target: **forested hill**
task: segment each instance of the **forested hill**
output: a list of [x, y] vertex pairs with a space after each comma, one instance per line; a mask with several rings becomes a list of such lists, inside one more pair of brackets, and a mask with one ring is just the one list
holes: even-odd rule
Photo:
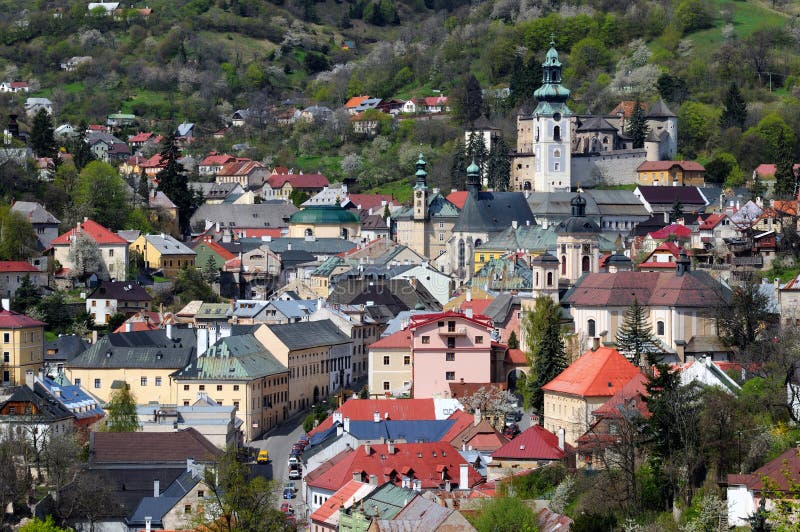
[[[201, 131], [216, 131], [237, 108], [274, 112], [286, 106], [326, 105], [336, 109], [353, 94], [406, 99], [441, 93], [451, 95], [456, 121], [463, 116], [464, 86], [474, 78], [482, 89], [512, 87], [512, 97], [502, 100], [484, 96], [482, 113], [506, 131], [513, 147], [513, 117], [528, 106], [539, 77], [539, 65], [553, 33], [564, 68], [564, 84], [574, 92], [570, 107], [577, 112], [609, 112], [621, 99], [654, 101], [660, 94], [680, 117], [680, 155], [723, 164], [718, 174], [735, 181], [759, 163], [777, 158], [779, 131], [797, 154], [800, 106], [795, 95], [800, 86], [800, 7], [788, 1], [665, 0], [661, 1], [587, 0], [573, 2], [526, 0], [465, 1], [461, 0], [351, 1], [275, 0], [151, 0], [120, 3], [123, 8], [110, 17], [101, 7], [88, 12], [86, 1], [0, 0], [0, 81], [28, 80], [34, 90], [30, 95], [50, 97], [56, 110], [56, 122], [102, 122], [107, 114], [121, 111], [135, 114], [156, 130], [184, 121], [197, 123]], [[262, 137], [248, 140], [284, 165], [301, 152], [340, 158], [351, 153], [367, 158], [366, 147], [341, 135], [320, 141], [315, 131], [280, 145]], [[434, 131], [394, 133], [385, 138], [395, 151], [402, 142], [430, 145], [434, 166], [447, 167], [443, 154], [458, 130], [444, 127]], [[741, 98], [747, 105], [747, 115], [720, 119], [725, 98]], [[0, 111], [21, 113], [24, 97], [0, 93]], [[68, 72], [60, 64], [75, 56], [92, 56], [92, 60]], [[397, 164], [411, 164], [411, 156], [393, 151]]]

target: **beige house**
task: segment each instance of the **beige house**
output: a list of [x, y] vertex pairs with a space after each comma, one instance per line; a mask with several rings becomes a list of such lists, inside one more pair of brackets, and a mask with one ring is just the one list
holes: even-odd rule
[[161, 270], [165, 276], [172, 277], [176, 275], [184, 268], [191, 268], [195, 266], [196, 253], [180, 241], [169, 235], [162, 233], [161, 234], [141, 235], [130, 245], [130, 250], [141, 254], [146, 267], [152, 270]]
[[410, 330], [401, 330], [375, 342], [369, 346], [368, 367], [368, 390], [372, 396], [400, 396], [404, 394], [410, 394], [413, 374], [412, 339]]
[[245, 441], [250, 441], [287, 419], [288, 413], [287, 403], [289, 396], [289, 370], [251, 334], [223, 338], [206, 350], [203, 354], [173, 375], [177, 389], [177, 404], [190, 405], [205, 394], [219, 405], [233, 405], [237, 410], [237, 415], [244, 421], [243, 434]]
[[[44, 328], [47, 324], [24, 315], [4, 308], [0, 313], [0, 347], [2, 351], [2, 359], [0, 359], [0, 368], [2, 379], [0, 385], [7, 386], [16, 386], [24, 384], [26, 372], [31, 370], [35, 375], [43, 365]], [[5, 308], [8, 300], [4, 300]]]
[[329, 319], [311, 322], [307, 321], [273, 325], [262, 325], [253, 334], [274, 356], [282, 364], [288, 368], [291, 382], [288, 399], [288, 415], [292, 415], [325, 399], [334, 391], [331, 379], [341, 368], [351, 374], [351, 361], [347, 359], [346, 368], [334, 367], [332, 352], [342, 346], [349, 346], [352, 354], [352, 341], [343, 334], [339, 330]]
[[574, 446], [579, 437], [585, 433], [592, 421], [592, 412], [601, 406], [639, 373], [638, 369], [613, 348], [603, 347], [596, 350], [586, 352], [554, 379], [549, 382], [542, 388], [544, 392], [544, 428], [552, 433], [564, 428], [566, 442]]
[[107, 280], [112, 279], [120, 281], [126, 281], [128, 258], [128, 241], [101, 225], [85, 217], [84, 222], [79, 222], [76, 226], [52, 241], [54, 261], [66, 270], [73, 270], [75, 266], [70, 258], [70, 252], [76, 241], [85, 237], [95, 242], [99, 251], [101, 262], [101, 271], [85, 273], [95, 273], [100, 279]]
[[177, 404], [176, 388], [172, 378], [174, 372], [183, 369], [196, 354], [196, 338], [194, 330], [167, 325], [165, 329], [110, 334], [100, 339], [86, 351], [65, 365], [65, 372], [70, 381], [83, 388], [102, 401], [107, 402], [115, 390], [127, 383], [138, 404], [146, 404], [152, 401], [164, 404]]

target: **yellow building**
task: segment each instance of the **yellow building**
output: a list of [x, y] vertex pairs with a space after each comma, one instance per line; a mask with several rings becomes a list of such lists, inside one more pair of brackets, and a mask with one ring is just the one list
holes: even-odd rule
[[129, 249], [142, 255], [146, 267], [151, 270], [161, 270], [166, 277], [173, 277], [184, 268], [194, 268], [196, 253], [191, 249], [170, 235], [162, 233], [150, 235], [141, 235], [130, 245]]
[[697, 162], [691, 161], [645, 161], [637, 168], [638, 184], [643, 185], [680, 186], [696, 186], [700, 187], [704, 186], [704, 180], [705, 168]]
[[411, 386], [413, 374], [413, 360], [411, 347], [412, 343], [411, 334], [408, 330], [401, 330], [395, 333], [383, 338], [369, 346], [368, 375], [368, 390], [372, 396], [398, 396], [411, 393]]
[[0, 365], [2, 372], [2, 386], [15, 386], [24, 384], [26, 371], [33, 371], [35, 375], [43, 365], [44, 341], [44, 331], [45, 323], [16, 312], [3, 309], [0, 313], [0, 338], [3, 355]]
[[166, 329], [110, 334], [100, 339], [86, 351], [65, 365], [66, 376], [75, 384], [79, 385], [101, 400], [107, 402], [114, 391], [126, 383], [140, 405], [152, 402], [163, 404], [177, 404], [176, 389], [172, 377], [173, 373], [186, 367], [195, 356], [196, 338], [194, 331], [167, 325]]
[[342, 238], [348, 240], [358, 240], [360, 236], [361, 221], [358, 215], [337, 205], [311, 205], [293, 214], [289, 220], [289, 238], [313, 237], [318, 238]]
[[287, 402], [289, 398], [289, 369], [282, 364], [251, 334], [225, 337], [208, 349], [195, 362], [191, 362], [184, 368], [175, 373], [174, 378], [177, 388], [177, 404], [190, 405], [204, 394], [221, 405], [232, 405], [236, 407], [238, 416], [244, 421], [243, 434], [245, 441], [250, 441], [288, 418]]

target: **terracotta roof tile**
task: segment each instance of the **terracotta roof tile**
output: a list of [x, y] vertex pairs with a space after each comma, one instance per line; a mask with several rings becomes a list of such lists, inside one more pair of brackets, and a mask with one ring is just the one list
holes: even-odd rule
[[467, 199], [468, 191], [454, 191], [446, 196], [446, 200], [458, 207], [459, 209], [463, 209]]
[[689, 238], [691, 235], [691, 229], [685, 225], [679, 224], [672, 224], [652, 232], [649, 235], [654, 239], [660, 240], [668, 238], [673, 235], [679, 238]]
[[188, 457], [200, 461], [219, 457], [224, 453], [215, 446], [195, 429], [189, 428], [176, 432], [157, 433], [139, 432], [115, 433], [111, 432], [98, 432], [92, 433], [90, 457], [90, 462], [94, 464], [135, 463], [153, 463], [176, 462], [185, 464]]
[[40, 271], [28, 262], [24, 261], [0, 261], [0, 272], [31, 272], [40, 273]]
[[560, 449], [558, 445], [558, 437], [537, 424], [532, 426], [498, 449], [492, 455], [493, 459], [501, 458], [531, 460], [562, 460], [566, 455], [565, 451]]
[[45, 328], [47, 324], [41, 321], [29, 317], [24, 314], [12, 311], [2, 310], [0, 313], [0, 329], [12, 329], [34, 327], [40, 326]]
[[268, 179], [269, 186], [274, 189], [280, 188], [289, 182], [293, 188], [322, 188], [330, 185], [329, 181], [323, 174], [272, 174]]
[[[350, 399], [334, 412], [341, 413], [343, 418], [347, 417], [352, 421], [365, 421], [372, 420], [376, 411], [383, 420], [388, 414], [388, 419], [403, 420], [436, 420], [436, 412], [433, 399]], [[309, 435], [324, 431], [332, 426], [333, 416], [331, 415], [320, 423]]]
[[99, 245], [110, 245], [117, 244], [128, 245], [127, 241], [118, 235], [103, 226], [92, 220], [86, 220], [78, 225], [79, 228], [73, 228], [58, 237], [51, 242], [51, 246], [60, 245], [70, 245], [71, 241], [70, 238], [79, 231], [89, 236]]
[[555, 378], [543, 386], [543, 390], [548, 391], [583, 397], [610, 397], [614, 395], [640, 371], [615, 349], [607, 347], [602, 347], [594, 351], [587, 351]]

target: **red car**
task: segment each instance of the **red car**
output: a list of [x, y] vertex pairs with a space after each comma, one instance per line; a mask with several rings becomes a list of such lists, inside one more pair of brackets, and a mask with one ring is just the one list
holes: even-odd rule
[[294, 514], [294, 509], [292, 505], [286, 502], [285, 502], [281, 505], [280, 510], [281, 512], [289, 514]]

